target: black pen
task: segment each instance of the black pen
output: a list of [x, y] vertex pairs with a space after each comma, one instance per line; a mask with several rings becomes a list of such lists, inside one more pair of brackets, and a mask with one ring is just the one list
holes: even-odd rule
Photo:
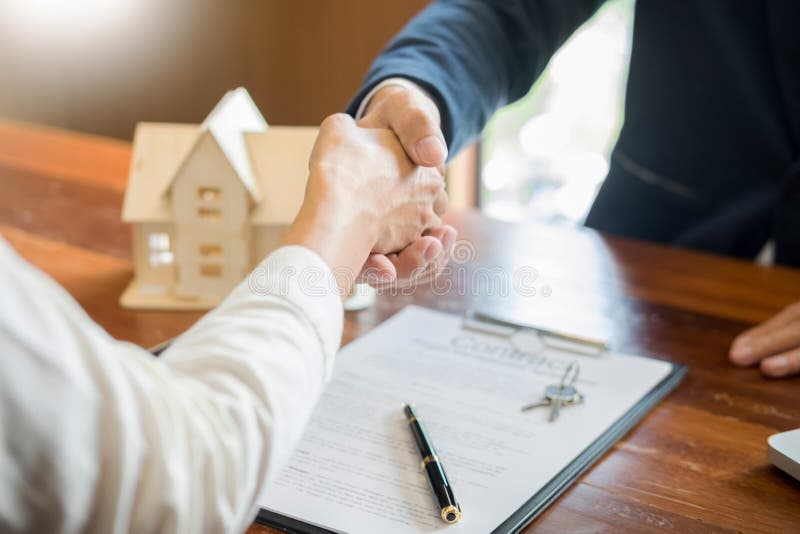
[[462, 515], [461, 509], [455, 497], [440, 460], [429, 438], [426, 433], [421, 421], [410, 404], [404, 404], [404, 411], [415, 442], [422, 459], [421, 466], [426, 473], [431, 487], [438, 501], [442, 520], [450, 524], [458, 522]]

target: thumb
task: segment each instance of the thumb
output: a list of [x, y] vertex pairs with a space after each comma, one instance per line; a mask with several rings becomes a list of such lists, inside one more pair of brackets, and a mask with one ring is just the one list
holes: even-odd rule
[[387, 87], [378, 93], [368, 107], [366, 115], [359, 122], [360, 126], [371, 128], [387, 128], [392, 129], [402, 144], [407, 155], [415, 164], [427, 167], [436, 167], [445, 164], [448, 152], [440, 126], [439, 111], [435, 102], [421, 92], [398, 87]]
[[444, 164], [448, 153], [443, 134], [439, 128], [437, 118], [430, 113], [420, 108], [406, 108], [392, 111], [388, 118], [389, 126], [395, 133], [402, 144], [409, 158], [418, 165], [429, 167], [436, 167]]

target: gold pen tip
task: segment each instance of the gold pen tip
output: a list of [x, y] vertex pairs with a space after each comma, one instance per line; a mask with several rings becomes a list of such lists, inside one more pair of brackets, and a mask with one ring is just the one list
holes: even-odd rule
[[441, 516], [442, 520], [449, 524], [452, 524], [457, 522], [461, 519], [462, 515], [460, 509], [452, 505], [444, 507], [441, 511]]

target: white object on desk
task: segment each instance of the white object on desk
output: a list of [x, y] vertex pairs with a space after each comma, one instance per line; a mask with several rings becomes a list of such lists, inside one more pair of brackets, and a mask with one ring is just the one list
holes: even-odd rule
[[374, 305], [377, 295], [377, 290], [368, 284], [364, 283], [358, 283], [353, 286], [350, 294], [344, 302], [343, 306], [346, 311], [360, 311], [369, 308]]
[[772, 435], [768, 439], [768, 458], [774, 465], [800, 481], [800, 429], [794, 430]]

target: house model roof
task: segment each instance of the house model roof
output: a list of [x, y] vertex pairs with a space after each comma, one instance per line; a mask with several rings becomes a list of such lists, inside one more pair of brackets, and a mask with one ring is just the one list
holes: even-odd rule
[[240, 87], [226, 93], [201, 125], [200, 130], [209, 132], [219, 145], [253, 199], [258, 201], [261, 197], [251, 165], [244, 138], [244, 133], [262, 133], [267, 131], [268, 126], [246, 89]]
[[255, 224], [285, 224], [293, 221], [303, 201], [309, 173], [309, 160], [318, 132], [318, 127], [301, 127], [271, 126], [267, 132], [258, 134], [246, 134], [245, 139], [263, 199], [251, 211], [251, 222]]
[[318, 129], [314, 127], [268, 126], [244, 88], [227, 93], [202, 125], [157, 123], [139, 123], [136, 128], [130, 174], [124, 201], [122, 217], [126, 222], [168, 222], [172, 220], [169, 191], [172, 181], [203, 135], [209, 134], [213, 136], [254, 200], [254, 205], [250, 218], [251, 224], [287, 224], [293, 220], [303, 200], [308, 173], [308, 161]]

